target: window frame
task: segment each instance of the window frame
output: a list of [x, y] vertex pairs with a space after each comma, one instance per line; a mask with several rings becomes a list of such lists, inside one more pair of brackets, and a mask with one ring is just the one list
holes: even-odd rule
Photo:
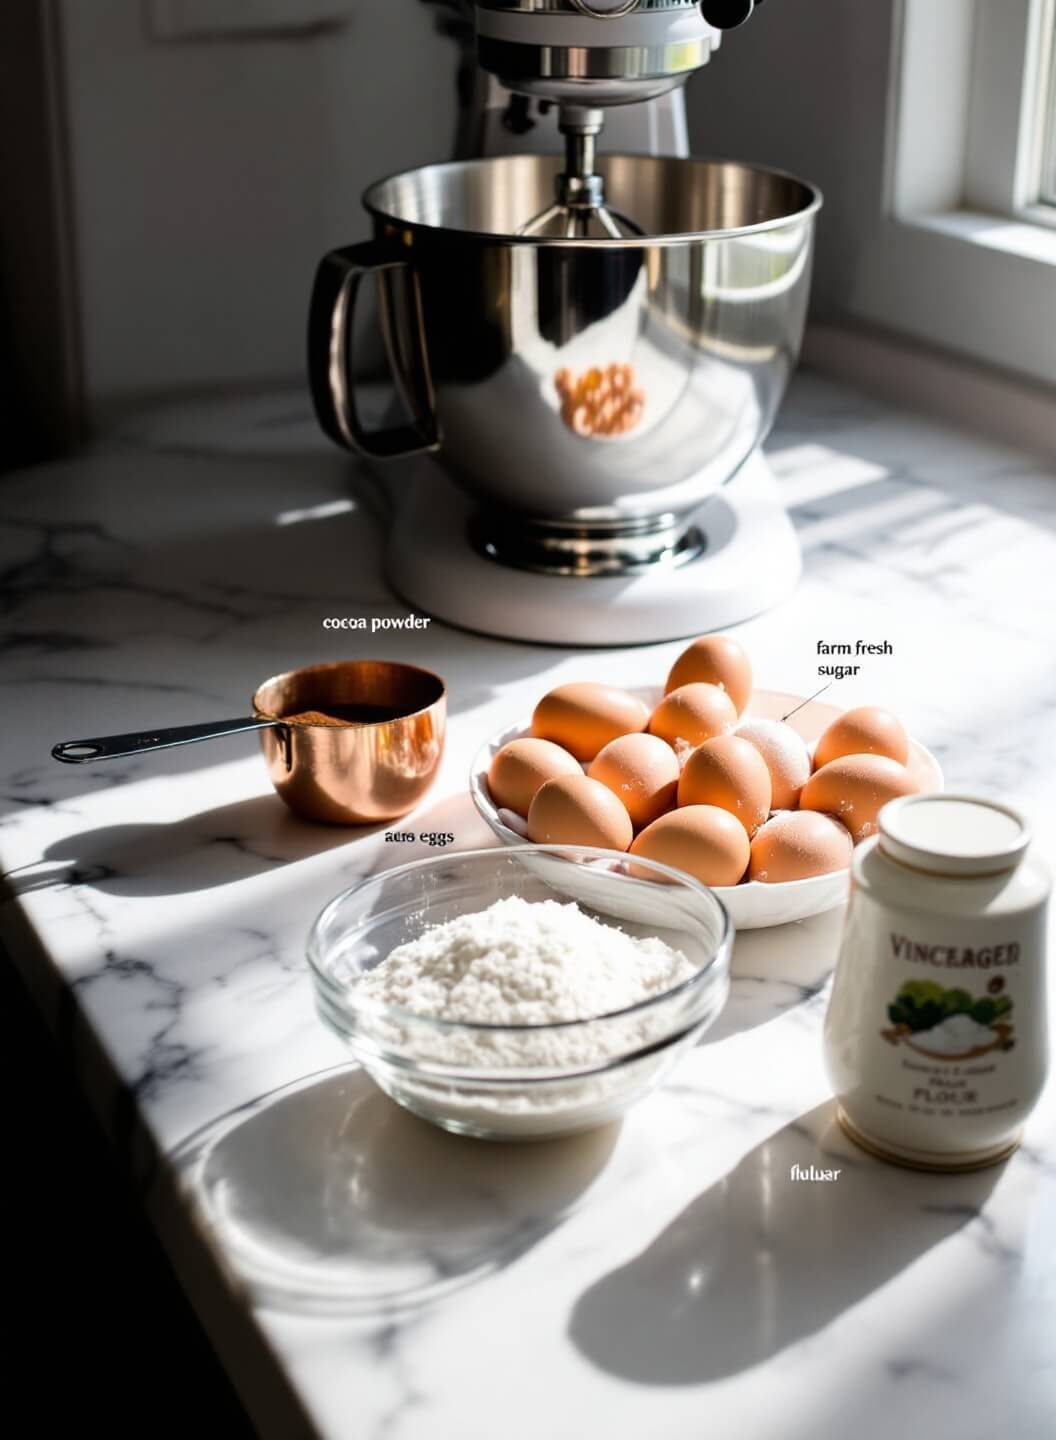
[[1049, 115], [1053, 33], [1056, 22], [1056, 0], [979, 0], [974, 7], [974, 38], [964, 175], [964, 200], [966, 207], [1013, 216], [1030, 223], [1056, 225], [1056, 209], [1039, 198], [1047, 150], [1045, 130]]
[[1036, 80], [1038, 89], [1036, 122], [1038, 129], [1033, 138], [1036, 157], [1036, 168], [1032, 180], [1032, 194], [1028, 198], [1028, 215], [1047, 224], [1056, 224], [1056, 0], [1047, 0], [1041, 21], [1047, 30], [1048, 38], [1040, 63]]

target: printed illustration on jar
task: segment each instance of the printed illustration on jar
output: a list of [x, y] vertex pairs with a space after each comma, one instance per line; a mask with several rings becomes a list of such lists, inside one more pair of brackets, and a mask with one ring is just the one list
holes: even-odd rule
[[934, 981], [908, 981], [902, 985], [886, 1012], [893, 1028], [882, 1028], [879, 1034], [892, 1045], [904, 1044], [929, 1059], [950, 1061], [976, 1058], [996, 1050], [1007, 1051], [1014, 1047], [1014, 1028], [1009, 1019], [1013, 1008], [1012, 998], [1004, 993], [1005, 981], [999, 976], [989, 982], [986, 995], [977, 997], [961, 987], [945, 989]]

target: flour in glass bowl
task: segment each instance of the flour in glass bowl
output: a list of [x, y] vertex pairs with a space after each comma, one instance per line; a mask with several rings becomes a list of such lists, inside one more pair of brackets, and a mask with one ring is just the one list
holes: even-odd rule
[[384, 1003], [430, 1018], [490, 1025], [544, 1025], [591, 1018], [619, 1011], [669, 991], [695, 974], [692, 962], [657, 938], [637, 939], [587, 916], [575, 905], [507, 897], [478, 913], [459, 916], [394, 949], [361, 983], [362, 991]]
[[[358, 982], [359, 995], [422, 1018], [456, 1022], [421, 1035], [414, 1022], [389, 1015], [373, 1024], [373, 1036], [402, 1054], [415, 1054], [424, 1064], [456, 1067], [464, 1078], [450, 1083], [402, 1069], [385, 1088], [418, 1113], [439, 1123], [495, 1138], [528, 1139], [575, 1131], [610, 1120], [660, 1077], [687, 1036], [674, 1036], [684, 1018], [651, 1006], [593, 1024], [560, 1026], [559, 1022], [590, 1021], [662, 996], [696, 976], [697, 968], [684, 954], [655, 937], [639, 939], [588, 916], [575, 905], [508, 897], [479, 913], [459, 916], [399, 946]], [[495, 1086], [494, 1079], [512, 1068], [567, 1071], [560, 1079]], [[476, 1025], [535, 1027], [520, 1030], [459, 1028]]]

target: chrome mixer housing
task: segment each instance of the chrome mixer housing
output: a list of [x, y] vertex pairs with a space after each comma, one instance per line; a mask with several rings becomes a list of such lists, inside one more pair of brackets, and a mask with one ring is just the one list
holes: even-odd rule
[[563, 103], [599, 107], [645, 101], [680, 85], [706, 63], [720, 41], [720, 30], [704, 20], [699, 0], [476, 0], [477, 62], [511, 90]]
[[618, 238], [638, 232], [636, 221], [611, 210], [605, 202], [602, 179], [595, 166], [595, 150], [607, 107], [651, 101], [677, 88], [706, 63], [719, 44], [722, 30], [739, 24], [752, 13], [756, 0], [475, 0], [476, 62], [509, 90], [560, 106], [559, 128], [565, 139], [566, 165], [558, 177], [553, 204], [527, 222], [522, 233], [587, 238], [592, 236]]

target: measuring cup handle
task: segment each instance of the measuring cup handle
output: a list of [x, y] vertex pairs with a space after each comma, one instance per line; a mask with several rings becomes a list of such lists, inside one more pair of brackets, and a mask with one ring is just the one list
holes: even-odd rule
[[[415, 271], [406, 261], [395, 259], [375, 240], [329, 252], [320, 263], [315, 278], [309, 312], [308, 363], [310, 387], [317, 416], [324, 431], [339, 445], [371, 458], [398, 458], [437, 450], [441, 441], [434, 411], [419, 287]], [[352, 373], [355, 309], [363, 277], [370, 272], [379, 276], [379, 301], [381, 324], [390, 366], [399, 393], [416, 417], [414, 424], [365, 431], [358, 414]], [[404, 305], [395, 305], [392, 281], [398, 272], [405, 278]]]
[[143, 752], [179, 746], [228, 735], [270, 728], [277, 725], [275, 721], [254, 716], [202, 724], [62, 742], [53, 747], [51, 753], [53, 758], [64, 763], [79, 764], [100, 760], [133, 756]]

